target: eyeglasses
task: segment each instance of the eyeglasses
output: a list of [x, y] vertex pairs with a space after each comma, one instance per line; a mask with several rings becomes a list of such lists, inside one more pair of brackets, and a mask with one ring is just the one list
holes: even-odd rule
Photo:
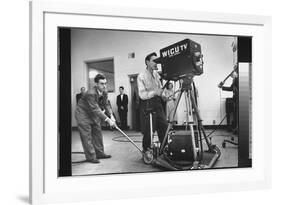
[[104, 82], [100, 82], [97, 84], [103, 85], [107, 85], [107, 82], [102, 83]]

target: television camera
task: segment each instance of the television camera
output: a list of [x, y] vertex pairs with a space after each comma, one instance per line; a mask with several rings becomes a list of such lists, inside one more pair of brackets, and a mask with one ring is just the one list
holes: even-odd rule
[[171, 80], [176, 81], [180, 79], [183, 79], [187, 77], [192, 77], [196, 75], [201, 75], [203, 72], [203, 57], [200, 44], [197, 43], [189, 39], [186, 39], [181, 41], [164, 48], [160, 49], [160, 57], [155, 60], [156, 63], [161, 64], [162, 70], [161, 77], [165, 80]]

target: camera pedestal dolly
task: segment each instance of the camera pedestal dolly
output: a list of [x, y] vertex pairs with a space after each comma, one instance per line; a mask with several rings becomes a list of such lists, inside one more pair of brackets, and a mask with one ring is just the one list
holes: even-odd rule
[[[179, 95], [177, 96], [175, 108], [172, 115], [174, 119], [181, 97], [184, 96], [185, 100], [187, 114], [186, 118], [187, 126], [189, 129], [191, 139], [192, 147], [192, 153], [188, 153], [192, 155], [192, 160], [191, 164], [186, 165], [179, 164], [175, 161], [169, 158], [169, 150], [168, 146], [172, 131], [174, 120], [171, 120], [168, 124], [168, 128], [167, 128], [161, 147], [159, 142], [154, 141], [153, 128], [153, 110], [148, 110], [147, 113], [149, 115], [150, 125], [151, 149], [150, 149], [144, 153], [121, 129], [116, 126], [116, 129], [130, 141], [141, 153], [143, 157], [143, 161], [147, 164], [151, 164], [165, 168], [169, 170], [177, 170], [200, 169], [209, 168], [213, 167], [216, 162], [221, 154], [220, 150], [217, 146], [212, 144], [205, 132], [199, 112], [195, 99], [194, 95], [193, 78], [188, 76], [182, 79], [183, 81], [181, 86]], [[206, 142], [208, 149], [207, 151], [203, 151], [203, 139]], [[187, 135], [182, 137], [188, 137]]]

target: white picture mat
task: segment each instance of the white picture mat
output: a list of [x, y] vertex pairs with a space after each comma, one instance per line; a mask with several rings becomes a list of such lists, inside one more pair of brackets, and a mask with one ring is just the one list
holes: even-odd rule
[[[156, 19], [108, 17], [85, 15], [46, 13], [44, 17], [45, 33], [44, 37], [45, 41], [44, 48], [45, 59], [43, 61], [43, 35], [43, 22], [34, 19], [35, 27], [33, 38], [33, 64], [32, 75], [33, 79], [32, 94], [33, 139], [32, 152], [33, 163], [43, 159], [42, 151], [45, 150], [45, 166], [38, 164], [32, 166], [33, 175], [32, 190], [33, 202], [95, 200], [109, 198], [174, 195], [179, 194], [212, 192], [230, 190], [244, 190], [263, 187], [269, 184], [270, 170], [268, 157], [270, 139], [265, 139], [265, 97], [264, 87], [266, 80], [264, 67], [265, 49], [265, 28], [261, 25], [253, 25], [229, 24], [164, 20]], [[174, 32], [219, 34], [226, 35], [244, 35], [253, 36], [253, 134], [253, 168], [241, 169], [231, 169], [175, 172], [114, 175], [57, 178], [57, 160], [58, 156], [57, 147], [57, 83], [57, 26], [92, 28], [99, 28]], [[59, 7], [62, 11], [68, 11], [63, 7]], [[84, 10], [80, 8], [75, 7], [79, 12]], [[35, 178], [41, 180], [35, 182]], [[37, 12], [43, 11], [38, 8]], [[43, 17], [42, 13], [37, 13]], [[157, 15], [154, 11], [153, 15]]]

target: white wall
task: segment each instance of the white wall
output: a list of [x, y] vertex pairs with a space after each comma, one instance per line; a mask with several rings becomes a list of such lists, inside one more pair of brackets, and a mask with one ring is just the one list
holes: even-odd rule
[[[128, 95], [129, 99], [131, 99], [130, 83], [127, 75], [139, 73], [145, 69], [144, 59], [147, 54], [154, 51], [159, 54], [160, 49], [174, 43], [184, 39], [189, 38], [201, 44], [204, 57], [204, 74], [200, 76], [196, 76], [194, 79], [199, 92], [199, 106], [204, 124], [212, 124], [214, 119], [218, 124], [224, 115], [225, 109], [224, 102], [226, 95], [232, 94], [221, 93], [217, 86], [220, 81], [224, 79], [227, 74], [232, 70], [233, 64], [233, 55], [231, 45], [234, 38], [231, 37], [196, 35], [171, 34], [161, 33], [117, 31], [86, 29], [71, 29], [71, 58], [72, 80], [72, 108], [73, 114], [76, 104], [75, 95], [80, 91], [81, 86], [87, 86], [87, 69], [85, 61], [114, 57], [115, 83], [116, 89], [121, 85], [125, 87], [125, 91]], [[116, 101], [116, 97], [118, 94], [118, 88], [114, 93], [109, 93], [109, 99], [112, 103], [114, 112], [117, 114]], [[184, 103], [181, 101], [178, 111], [178, 120], [180, 124], [184, 122]], [[131, 105], [129, 102], [128, 122], [131, 126]], [[135, 52], [135, 59], [128, 58], [128, 53]], [[76, 124], [74, 116], [72, 118], [72, 125], [75, 126]]]

